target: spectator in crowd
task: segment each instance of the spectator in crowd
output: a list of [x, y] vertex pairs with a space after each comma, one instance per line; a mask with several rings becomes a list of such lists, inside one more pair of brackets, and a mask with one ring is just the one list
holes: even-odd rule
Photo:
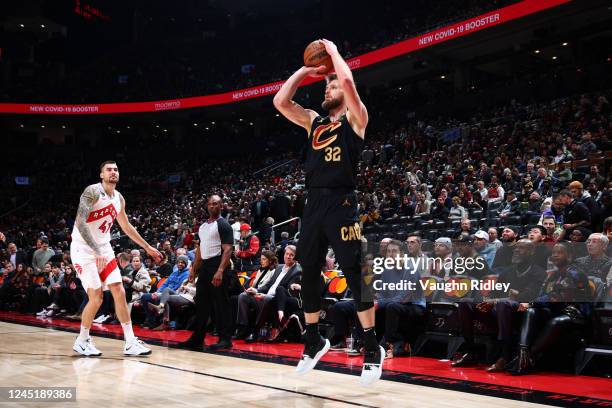
[[505, 226], [502, 231], [502, 246], [497, 249], [492, 267], [493, 270], [496, 271], [501, 267], [508, 267], [511, 263], [513, 253], [515, 244], [519, 237], [519, 232], [516, 226]]
[[261, 193], [257, 193], [256, 199], [254, 201], [251, 205], [251, 213], [253, 225], [254, 229], [259, 229], [265, 219], [269, 216], [270, 210], [268, 201], [263, 197]]
[[452, 270], [449, 266], [452, 262], [452, 254], [453, 248], [451, 239], [446, 237], [442, 237], [435, 240], [434, 245], [434, 255], [433, 259], [430, 263], [429, 275], [445, 279], [449, 278]]
[[516, 197], [515, 191], [508, 191], [506, 195], [506, 200], [502, 202], [499, 215], [502, 219], [506, 218], [510, 216], [518, 215], [520, 210], [520, 203]]
[[553, 215], [547, 215], [542, 218], [542, 225], [545, 229], [546, 233], [542, 240], [543, 242], [548, 243], [552, 246], [556, 243], [560, 232], [560, 229], [557, 228], [555, 216]]
[[59, 264], [53, 264], [51, 268], [51, 273], [49, 277], [49, 288], [48, 286], [49, 298], [51, 299], [51, 303], [48, 308], [47, 316], [50, 317], [57, 313], [60, 309], [60, 298], [61, 298], [63, 289], [65, 288], [64, 271], [61, 270]]
[[529, 228], [528, 235], [528, 239], [533, 243], [535, 247], [534, 252], [534, 258], [533, 262], [538, 265], [546, 270], [547, 266], [548, 259], [551, 253], [550, 247], [544, 242], [544, 238], [546, 233], [546, 229], [540, 225], [536, 225]]
[[501, 248], [503, 244], [502, 243], [498, 238], [498, 232], [496, 228], [494, 227], [490, 227], [487, 232], [489, 236], [489, 245], [491, 245], [495, 247], [497, 252], [500, 248]]
[[[582, 332], [586, 327], [590, 310], [584, 302], [589, 300], [587, 276], [572, 266], [571, 251], [567, 243], [558, 243], [552, 248], [551, 261], [557, 270], [547, 277], [533, 306], [528, 303], [522, 302], [519, 306], [518, 311], [525, 311], [521, 328], [518, 356], [506, 368], [512, 373], [518, 375], [526, 374], [534, 370], [538, 360], [544, 352], [548, 351], [563, 338], [574, 332]], [[545, 320], [546, 324], [542, 325]]]
[[155, 331], [163, 331], [169, 328], [170, 315], [171, 307], [178, 308], [183, 306], [194, 305], [194, 298], [196, 294], [196, 282], [190, 282], [188, 278], [183, 281], [183, 282], [179, 288], [175, 291], [168, 287], [164, 289], [160, 297], [158, 306], [150, 302], [149, 306], [156, 310], [158, 314], [163, 314], [162, 324], [152, 329]]
[[568, 186], [573, 198], [579, 202], [583, 203], [588, 209], [591, 217], [591, 225], [599, 230], [595, 231], [597, 232], [601, 231], [599, 229], [602, 221], [600, 218], [601, 214], [601, 210], [600, 206], [587, 190], [585, 191], [581, 182], [577, 181], [573, 181]]
[[[27, 303], [31, 307], [30, 311], [34, 310], [34, 311], [38, 317], [45, 317], [47, 313], [46, 307], [50, 304], [49, 293], [50, 293], [49, 286], [50, 284], [49, 279], [52, 273], [52, 265], [48, 261], [43, 267], [42, 272], [36, 281], [33, 282], [29, 289]], [[35, 312], [37, 309], [39, 312]]]
[[468, 214], [467, 210], [465, 208], [460, 205], [461, 201], [460, 197], [456, 196], [452, 198], [452, 206], [450, 209], [448, 217], [450, 219], [460, 219], [467, 218]]
[[569, 240], [570, 246], [572, 253], [572, 259], [576, 259], [587, 255], [586, 241], [593, 231], [582, 227], [576, 227], [569, 236]]
[[34, 270], [35, 274], [40, 274], [44, 270], [45, 266], [55, 254], [55, 251], [49, 247], [49, 242], [48, 238], [44, 237], [39, 240], [40, 241], [41, 247], [34, 252], [32, 260], [32, 266]]
[[471, 226], [471, 221], [467, 218], [462, 218], [460, 224], [458, 228], [453, 234], [452, 238], [457, 239], [462, 237], [463, 236], [468, 236], [472, 235], [476, 233], [476, 229]]
[[573, 265], [577, 270], [588, 276], [593, 276], [599, 278], [605, 282], [609, 273], [612, 269], [612, 260], [606, 255], [606, 251], [609, 245], [609, 241], [607, 236], [601, 233], [594, 233], [590, 235], [586, 241], [586, 249], [589, 255], [575, 259]]
[[454, 367], [463, 367], [473, 365], [477, 362], [475, 351], [474, 334], [474, 322], [478, 321], [489, 327], [497, 326], [497, 340], [501, 346], [501, 355], [494, 364], [487, 368], [487, 372], [496, 372], [503, 371], [506, 365], [510, 361], [513, 348], [513, 323], [519, 308], [519, 302], [528, 302], [534, 300], [540, 288], [546, 277], [546, 273], [542, 267], [531, 263], [534, 250], [533, 242], [523, 238], [513, 246], [512, 260], [511, 265], [505, 265], [503, 271], [496, 282], [510, 284], [507, 291], [493, 291], [488, 298], [479, 303], [469, 302], [459, 302], [459, 315], [462, 327], [462, 335], [465, 340], [464, 348], [466, 352], [450, 364]]
[[250, 224], [241, 224], [240, 230], [241, 238], [239, 242], [239, 247], [236, 252], [237, 262], [236, 268], [240, 271], [252, 271], [258, 268], [257, 260], [256, 259], [260, 251], [260, 241], [256, 235], [252, 234]]
[[[265, 323], [272, 323], [276, 326], [284, 324], [286, 300], [286, 297], [282, 297], [280, 303], [277, 295], [283, 291], [278, 288], [284, 288], [286, 292], [295, 284], [300, 284], [302, 272], [301, 266], [295, 260], [296, 248], [292, 245], [288, 245], [285, 250], [284, 264], [277, 266], [273, 276], [260, 289], [250, 288], [256, 301], [262, 302], [261, 308], [258, 315], [254, 329], [246, 339], [249, 343], [257, 341], [259, 337], [259, 332]], [[244, 319], [242, 323], [247, 323]]]
[[562, 190], [559, 194], [560, 203], [563, 207], [563, 218], [564, 220], [563, 229], [560, 234], [559, 238], [560, 240], [569, 237], [573, 229], [579, 226], [589, 228], [591, 224], [591, 214], [586, 205], [580, 201], [574, 198], [569, 190]]
[[[260, 312], [263, 302], [257, 300], [255, 296], [269, 281], [275, 273], [278, 263], [278, 259], [271, 250], [263, 250], [260, 261], [260, 268], [255, 275], [249, 282], [249, 287], [237, 297], [237, 330], [234, 339], [245, 339], [253, 332], [255, 320]], [[283, 256], [285, 249], [283, 247]]]
[[585, 176], [584, 180], [584, 184], [587, 185], [594, 182], [598, 189], [603, 189], [605, 185], [606, 179], [600, 174], [600, 170], [598, 165], [591, 165], [590, 168], [590, 173]]
[[[420, 275], [414, 266], [409, 263], [398, 269], [396, 264], [392, 269], [385, 269], [379, 276], [379, 287], [375, 284], [376, 323], [377, 332], [384, 333], [385, 342], [390, 344], [387, 355], [389, 357], [399, 357], [407, 354], [404, 339], [411, 334], [410, 331], [423, 319], [425, 311], [425, 300], [422, 289], [419, 283]], [[394, 259], [398, 256], [403, 257], [401, 249], [401, 241], [393, 240], [387, 244], [386, 259]], [[402, 283], [403, 282], [413, 282], [416, 290], [389, 290], [385, 285]], [[412, 339], [416, 338], [414, 330]]]
[[482, 230], [478, 230], [474, 235], [474, 248], [480, 256], [482, 256], [490, 269], [492, 267], [495, 256], [497, 250], [497, 246], [489, 244], [489, 237], [488, 233]]
[[17, 265], [26, 263], [26, 255], [24, 251], [20, 250], [14, 242], [10, 242], [7, 247], [8, 250], [9, 260], [13, 267], [13, 269], [16, 269]]
[[161, 302], [161, 298], [165, 290], [169, 289], [169, 295], [175, 295], [182, 284], [189, 276], [189, 272], [188, 268], [189, 260], [186, 255], [179, 255], [177, 258], [176, 265], [177, 269], [164, 281], [162, 285], [158, 287], [156, 292], [150, 293], [143, 293], [140, 297], [140, 303], [146, 315], [145, 320], [143, 324], [143, 328], [153, 328], [157, 327], [156, 318], [157, 314], [162, 314], [163, 310], [151, 306], [157, 305]]
[[121, 277], [127, 288], [126, 293], [130, 314], [134, 304], [139, 303], [142, 295], [149, 292], [151, 288], [151, 283], [152, 281], [149, 273], [142, 263], [140, 256], [133, 256], [131, 260], [131, 264], [133, 271], [130, 275]]

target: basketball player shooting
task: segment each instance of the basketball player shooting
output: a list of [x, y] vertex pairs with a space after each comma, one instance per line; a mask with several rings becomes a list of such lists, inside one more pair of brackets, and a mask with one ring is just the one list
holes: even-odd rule
[[72, 234], [71, 257], [76, 271], [88, 296], [88, 302], [82, 313], [82, 320], [80, 333], [74, 343], [73, 350], [85, 356], [98, 356], [102, 354], [95, 346], [89, 332], [93, 320], [103, 300], [103, 290], [107, 288], [111, 291], [114, 301], [116, 313], [123, 329], [125, 341], [124, 355], [151, 355], [151, 350], [134, 335], [121, 276], [114, 253], [110, 244], [110, 230], [116, 218], [124, 233], [133, 241], [139, 245], [158, 263], [161, 259], [160, 252], [148, 244], [130, 223], [125, 211], [125, 201], [123, 196], [115, 189], [120, 177], [117, 165], [114, 161], [105, 161], [100, 168], [101, 183], [90, 185], [82, 193]]
[[320, 77], [329, 68], [325, 66], [299, 68], [284, 84], [274, 98], [275, 108], [292, 122], [307, 130], [308, 142], [305, 166], [308, 195], [300, 231], [297, 254], [303, 268], [302, 295], [306, 323], [305, 344], [303, 355], [297, 366], [297, 372], [301, 374], [310, 371], [330, 348], [330, 342], [319, 334], [318, 325], [321, 306], [321, 272], [328, 246], [332, 247], [351, 291], [358, 310], [358, 316], [364, 331], [365, 354], [360, 383], [368, 386], [380, 378], [385, 352], [377, 342], [375, 331], [375, 310], [370, 288], [361, 278], [361, 233], [357, 219], [356, 175], [358, 162], [362, 152], [368, 117], [367, 109], [360, 99], [350, 69], [339, 53], [334, 42], [323, 39], [325, 50], [330, 57], [336, 74], [326, 76], [325, 97], [321, 107], [329, 113], [324, 118], [313, 110], [304, 108], [292, 100], [301, 82], [309, 76]]

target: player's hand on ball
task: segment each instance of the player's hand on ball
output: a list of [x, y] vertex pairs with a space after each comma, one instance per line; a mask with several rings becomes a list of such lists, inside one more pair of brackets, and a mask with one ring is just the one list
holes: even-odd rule
[[162, 258], [162, 256], [160, 252], [155, 248], [151, 247], [153, 246], [149, 246], [145, 249], [148, 255], [151, 256], [156, 264], [160, 262]]
[[323, 43], [327, 52], [330, 56], [334, 54], [337, 54], [338, 52], [337, 46], [331, 41], [326, 39], [321, 39], [320, 41]]

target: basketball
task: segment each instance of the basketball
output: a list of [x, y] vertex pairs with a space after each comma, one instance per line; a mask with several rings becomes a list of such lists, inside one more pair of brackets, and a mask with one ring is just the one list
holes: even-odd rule
[[304, 62], [305, 66], [310, 67], [315, 67], [324, 65], [328, 68], [322, 74], [326, 74], [332, 70], [333, 70], [333, 64], [330, 56], [327, 52], [323, 43], [319, 40], [315, 40], [310, 43], [306, 48], [304, 52]]

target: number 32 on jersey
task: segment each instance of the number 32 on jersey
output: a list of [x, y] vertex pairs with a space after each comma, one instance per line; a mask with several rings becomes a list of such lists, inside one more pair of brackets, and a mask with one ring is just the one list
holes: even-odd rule
[[329, 162], [330, 161], [338, 162], [341, 161], [341, 148], [336, 146], [337, 147], [326, 147], [325, 150], [325, 161]]

